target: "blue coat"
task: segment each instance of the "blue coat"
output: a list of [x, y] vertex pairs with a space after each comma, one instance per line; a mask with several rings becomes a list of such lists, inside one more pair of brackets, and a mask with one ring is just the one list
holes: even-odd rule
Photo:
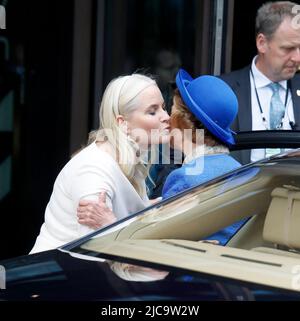
[[[167, 178], [163, 188], [162, 195], [163, 199], [173, 196], [191, 187], [199, 185], [224, 174], [241, 166], [240, 163], [230, 156], [226, 154], [216, 154], [214, 155], [208, 155], [199, 157], [188, 163], [170, 173]], [[218, 240], [222, 246], [224, 245], [238, 229], [242, 226], [245, 221], [245, 219], [235, 223], [212, 235], [207, 238], [208, 239]]]

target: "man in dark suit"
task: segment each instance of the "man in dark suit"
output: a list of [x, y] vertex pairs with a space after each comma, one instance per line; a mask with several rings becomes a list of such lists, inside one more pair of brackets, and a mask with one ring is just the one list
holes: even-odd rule
[[[232, 129], [236, 131], [264, 130], [275, 129], [285, 129], [300, 130], [300, 75], [295, 73], [299, 70], [300, 62], [300, 28], [297, 14], [300, 8], [297, 4], [287, 1], [281, 1], [279, 2], [270, 2], [264, 5], [258, 10], [256, 20], [256, 36], [257, 56], [253, 59], [252, 64], [242, 69], [226, 74], [219, 76], [230, 85], [238, 97], [239, 105], [239, 110], [237, 118], [233, 124]], [[252, 152], [250, 157], [250, 151], [241, 153], [240, 162], [245, 163], [268, 156], [262, 151]], [[281, 104], [282, 108], [276, 109], [276, 113], [281, 113], [278, 124], [274, 127], [272, 126], [271, 115], [272, 104], [275, 105]], [[278, 88], [276, 94], [274, 89], [272, 83]]]

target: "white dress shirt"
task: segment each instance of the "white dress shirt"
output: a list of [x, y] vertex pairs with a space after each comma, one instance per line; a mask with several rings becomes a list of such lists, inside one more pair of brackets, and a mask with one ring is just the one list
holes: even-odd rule
[[[255, 63], [257, 58], [257, 55], [253, 60], [251, 66], [254, 78], [254, 81], [250, 71], [251, 93], [252, 119], [252, 130], [270, 130], [270, 123], [269, 125], [270, 118], [269, 116], [271, 99], [273, 92], [269, 85], [272, 81], [265, 76], [262, 72], [258, 70]], [[285, 114], [282, 123], [282, 130], [291, 130], [290, 122], [295, 122], [291, 92], [289, 90]], [[251, 161], [255, 161], [263, 158], [267, 156], [265, 149], [257, 149], [251, 151]], [[286, 79], [283, 81], [279, 82], [280, 86], [279, 93], [281, 99], [284, 105], [286, 99], [287, 83]], [[260, 112], [259, 101], [261, 106], [263, 114]], [[258, 100], [256, 95], [255, 88], [256, 88], [258, 96]], [[265, 124], [263, 121], [263, 116], [266, 120]]]

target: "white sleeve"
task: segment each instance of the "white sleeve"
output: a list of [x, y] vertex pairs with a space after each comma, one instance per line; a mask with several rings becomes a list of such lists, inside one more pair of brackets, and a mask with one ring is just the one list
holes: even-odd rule
[[[106, 193], [106, 203], [109, 208], [113, 211], [113, 200], [115, 193], [115, 184], [113, 176], [107, 169], [102, 168], [99, 166], [84, 165], [86, 166], [82, 166], [72, 181], [71, 193], [71, 197], [74, 207], [76, 211], [80, 200], [85, 199], [90, 200], [97, 201], [99, 196], [100, 192], [105, 191]], [[84, 225], [79, 224], [79, 236], [82, 236], [94, 231], [94, 230]]]
[[[107, 195], [107, 199], [109, 199], [111, 204], [115, 193], [115, 180], [112, 173], [108, 172], [110, 171], [100, 166], [83, 165], [78, 171], [72, 181], [71, 194], [71, 198], [77, 208], [80, 199], [84, 199], [97, 200], [100, 192], [106, 191]], [[112, 210], [112, 206], [110, 203], [110, 207]]]

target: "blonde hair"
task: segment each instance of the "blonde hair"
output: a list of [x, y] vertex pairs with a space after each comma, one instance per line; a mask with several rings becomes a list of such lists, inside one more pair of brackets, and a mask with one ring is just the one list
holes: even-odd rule
[[117, 160], [122, 171], [141, 197], [145, 196], [144, 182], [149, 172], [149, 165], [139, 157], [139, 145], [125, 133], [120, 127], [116, 119], [120, 115], [127, 119], [133, 111], [139, 107], [139, 95], [142, 91], [151, 86], [156, 85], [156, 82], [150, 77], [139, 74], [131, 74], [133, 75], [119, 77], [111, 81], [104, 92], [99, 111], [99, 116], [100, 124], [99, 129], [90, 133], [89, 138], [89, 143], [98, 140], [102, 141], [106, 140], [110, 143], [117, 154]]

